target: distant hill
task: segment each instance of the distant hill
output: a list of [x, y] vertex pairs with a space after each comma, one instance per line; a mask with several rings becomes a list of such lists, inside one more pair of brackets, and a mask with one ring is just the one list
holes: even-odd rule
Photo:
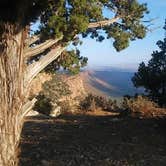
[[63, 78], [64, 81], [69, 84], [70, 89], [74, 94], [74, 96], [78, 96], [76, 95], [91, 93], [95, 95], [107, 97], [111, 97], [111, 98], [119, 100], [119, 99], [123, 98], [124, 95], [130, 95], [132, 96], [136, 94], [140, 94], [144, 92], [143, 88], [138, 88], [138, 89], [133, 86], [131, 79], [133, 76], [135, 71], [132, 69], [115, 68], [111, 68], [106, 66], [106, 67], [87, 68], [83, 70], [77, 75], [71, 76], [66, 73], [63, 70], [59, 73], [62, 74]]
[[[101, 67], [103, 68], [87, 69], [86, 69], [82, 71], [77, 75], [72, 76], [67, 74], [67, 73], [60, 72], [63, 81], [67, 83], [69, 86], [69, 88], [72, 93], [70, 96], [66, 97], [63, 98], [67, 99], [71, 99], [83, 97], [89, 93], [100, 96], [109, 97], [110, 97], [117, 100], [118, 101], [125, 95], [133, 95], [136, 93], [141, 94], [139, 93], [143, 93], [143, 89], [136, 89], [133, 85], [131, 81], [131, 79], [134, 73], [134, 71], [129, 70], [115, 69], [109, 68], [107, 67], [105, 68]], [[51, 79], [51, 75], [45, 73], [41, 73], [33, 80], [31, 88], [30, 93], [31, 96], [35, 95], [41, 91], [42, 89], [42, 83]]]
[[123, 71], [122, 69], [113, 69], [106, 67], [108, 68], [89, 69], [91, 70], [88, 69], [81, 72], [80, 77], [83, 81], [84, 85], [86, 91], [93, 94], [104, 96], [109, 96], [116, 99], [119, 98], [123, 97], [125, 95], [133, 95], [136, 93], [141, 94], [139, 93], [143, 93], [143, 89], [140, 88], [138, 89], [134, 87], [131, 81], [131, 79], [134, 74], [134, 72], [132, 71], [126, 71], [128, 70]]

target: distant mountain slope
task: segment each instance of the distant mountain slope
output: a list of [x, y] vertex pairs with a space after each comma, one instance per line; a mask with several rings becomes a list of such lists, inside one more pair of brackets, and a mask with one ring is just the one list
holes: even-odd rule
[[127, 94], [129, 95], [133, 95], [136, 93], [142, 93], [143, 91], [143, 89], [136, 89], [133, 85], [131, 81], [131, 79], [134, 73], [130, 71], [115, 70], [111, 70], [105, 69], [107, 70], [101, 69], [103, 70], [89, 70], [83, 71], [80, 75], [80, 76], [83, 81], [85, 89], [90, 93], [103, 96], [110, 96], [114, 98], [117, 98], [122, 97]]
[[[126, 94], [130, 95], [134, 95], [136, 93], [142, 93], [144, 89], [136, 89], [132, 84], [131, 79], [134, 73], [135, 72], [129, 71], [125, 71], [106, 68], [105, 69], [101, 68], [103, 69], [85, 70], [81, 72], [80, 73], [80, 74], [72, 76], [66, 74], [62, 74], [61, 76], [64, 82], [65, 82], [69, 85], [69, 89], [70, 89], [72, 93], [68, 98], [74, 99], [80, 96], [84, 96], [88, 94], [89, 93], [100, 96], [109, 97], [116, 99], [122, 98]], [[51, 75], [45, 73], [41, 73], [38, 77], [36, 77], [32, 84], [31, 90], [30, 92], [31, 96], [32, 96], [38, 93], [42, 90], [42, 84], [46, 81], [51, 79]]]

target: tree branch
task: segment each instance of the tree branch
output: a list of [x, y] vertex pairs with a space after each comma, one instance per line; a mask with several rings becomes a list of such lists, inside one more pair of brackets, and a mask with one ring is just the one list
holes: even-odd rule
[[27, 49], [24, 54], [26, 58], [27, 57], [32, 57], [39, 54], [43, 52], [47, 49], [51, 47], [51, 46], [55, 44], [63, 38], [61, 37], [57, 39], [50, 39], [45, 41], [45, 42], [38, 45], [34, 47], [30, 48]]
[[114, 18], [106, 20], [100, 21], [99, 22], [89, 23], [88, 29], [102, 27], [107, 26], [113, 23], [118, 21], [120, 18], [121, 17], [114, 17]]
[[[37, 55], [41, 53], [52, 46], [53, 45], [62, 39], [64, 37], [61, 37], [57, 39], [51, 39], [47, 40], [43, 43], [41, 43], [41, 44], [34, 47], [30, 48], [27, 49], [24, 54], [25, 54], [25, 57], [31, 57]], [[97, 22], [91, 23], [90, 23], [88, 27], [89, 29], [94, 28], [103, 27], [111, 24], [119, 20], [121, 18], [119, 17], [115, 17], [111, 19], [110, 19]], [[31, 43], [31, 44], [38, 40], [39, 38], [39, 36], [35, 36], [31, 37], [29, 44]]]
[[[25, 86], [30, 84], [30, 83], [37, 74], [42, 70], [49, 64], [61, 55], [61, 54], [66, 48], [59, 45], [60, 46], [56, 46], [56, 48], [52, 49], [48, 54], [42, 57], [41, 58], [39, 61], [33, 63], [28, 66], [26, 71], [24, 75], [24, 80]], [[30, 48], [29, 51], [26, 52], [26, 56], [33, 56], [43, 52], [47, 49], [49, 48], [60, 40], [62, 39], [62, 37], [55, 40], [51, 39], [50, 39], [43, 43], [33, 48]], [[121, 18], [119, 17], [114, 17], [114, 18], [107, 20], [97, 22], [89, 24], [88, 28], [94, 28], [106, 26], [111, 24], [119, 20]]]
[[40, 35], [34, 35], [26, 39], [26, 41], [25, 41], [27, 46], [28, 46], [34, 43], [40, 39]]
[[22, 118], [27, 115], [29, 111], [33, 108], [34, 105], [37, 100], [38, 99], [34, 98], [30, 101], [29, 99], [28, 102], [27, 102], [23, 105], [21, 114]]
[[24, 83], [25, 86], [30, 84], [30, 83], [35, 76], [41, 71], [49, 64], [60, 56], [62, 52], [66, 49], [66, 47], [58, 46], [55, 47], [57, 48], [52, 49], [48, 54], [40, 58], [40, 60], [31, 64], [28, 66], [24, 76], [24, 82], [25, 84]]

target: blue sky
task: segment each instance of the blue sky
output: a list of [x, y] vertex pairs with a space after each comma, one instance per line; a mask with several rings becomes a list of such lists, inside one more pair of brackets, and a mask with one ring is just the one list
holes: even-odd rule
[[[116, 52], [112, 45], [112, 41], [111, 39], [107, 40], [104, 40], [104, 41], [100, 43], [95, 41], [95, 40], [88, 38], [83, 39], [83, 44], [79, 48], [81, 52], [81, 55], [84, 56], [88, 57], [88, 65], [89, 67], [100, 66], [107, 66], [120, 68], [131, 69], [137, 69], [139, 64], [143, 61], [146, 62], [151, 58], [151, 53], [158, 48], [155, 43], [159, 40], [161, 40], [164, 38], [164, 34], [163, 27], [165, 22], [166, 16], [166, 0], [139, 0], [140, 3], [146, 3], [148, 4], [148, 8], [150, 12], [146, 17], [145, 20], [149, 20], [153, 18], [157, 18], [156, 19], [153, 23], [155, 24], [150, 28], [154, 28], [153, 32], [149, 32], [145, 38], [141, 40], [138, 40], [131, 42], [130, 46], [126, 49], [120, 52]], [[37, 24], [32, 25], [32, 29], [34, 30], [39, 26], [39, 22], [35, 23]], [[105, 10], [105, 15], [107, 15], [107, 13]], [[161, 27], [156, 29], [155, 30], [156, 27]]]
[[[111, 39], [107, 40], [105, 40], [101, 43], [97, 42], [96, 41], [89, 38], [84, 39], [83, 42], [83, 46], [79, 47], [81, 51], [81, 55], [84, 56], [88, 57], [89, 61], [88, 62], [88, 66], [92, 67], [97, 66], [106, 66], [122, 68], [137, 69], [138, 66], [142, 61], [147, 62], [151, 57], [151, 53], [155, 50], [157, 49], [156, 43], [158, 40], [162, 40], [164, 37], [164, 32], [162, 28], [163, 28], [166, 17], [166, 0], [138, 0], [142, 3], [146, 3], [148, 4], [148, 8], [150, 12], [146, 17], [146, 20], [153, 18], [157, 18], [153, 23], [155, 24], [150, 28], [154, 28], [153, 32], [149, 32], [146, 37], [142, 40], [139, 40], [132, 42], [128, 48], [120, 52], [116, 52], [112, 45], [112, 41]], [[156, 29], [155, 30], [156, 27], [161, 27]]]

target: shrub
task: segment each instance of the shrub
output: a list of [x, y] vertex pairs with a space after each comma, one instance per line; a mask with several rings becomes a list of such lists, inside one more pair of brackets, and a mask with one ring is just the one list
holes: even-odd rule
[[52, 103], [51, 105], [51, 100], [44, 95], [45, 94], [40, 93], [39, 94], [36, 98], [37, 98], [37, 102], [35, 104], [33, 109], [36, 111], [38, 111], [40, 113], [44, 114], [49, 115], [53, 108]]
[[61, 111], [63, 114], [69, 112], [70, 108], [70, 102], [66, 100], [66, 101], [59, 102], [58, 104], [61, 108]]
[[138, 97], [131, 98], [125, 97], [123, 100], [122, 107], [124, 111], [123, 110], [122, 114], [125, 113], [130, 114], [132, 116], [138, 116], [147, 117], [151, 117], [162, 114], [164, 110], [165, 109], [160, 109], [157, 104], [147, 98], [148, 97], [136, 96]]
[[58, 102], [61, 97], [66, 96], [72, 93], [71, 92], [69, 89], [69, 85], [62, 80], [60, 76], [61, 75], [55, 74], [53, 76], [52, 74], [52, 79], [48, 81], [47, 81], [43, 84], [42, 89], [43, 89], [42, 92], [46, 97], [50, 99], [52, 103], [54, 103]]
[[88, 94], [90, 95], [86, 96], [84, 100], [80, 102], [80, 106], [81, 110], [89, 111], [93, 111], [97, 108], [91, 108], [96, 106], [94, 104], [94, 99], [92, 94]]
[[97, 109], [101, 109], [107, 111], [115, 111], [118, 107], [115, 99], [113, 102], [111, 99], [104, 98], [106, 97], [91, 95], [93, 94], [88, 94], [85, 98], [85, 99], [80, 102], [80, 106], [81, 110], [88, 111], [95, 111]]
[[40, 113], [42, 113], [48, 115], [52, 111], [59, 101], [60, 98], [67, 95], [71, 94], [71, 91], [69, 90], [69, 86], [61, 79], [59, 75], [56, 74], [52, 75], [52, 79], [48, 81], [45, 82], [42, 87], [42, 90], [36, 98], [37, 98], [37, 103], [36, 101], [34, 108], [32, 108]]
[[67, 114], [76, 113], [76, 112], [78, 109], [76, 103], [75, 105], [75, 101], [71, 100], [64, 100], [58, 103], [58, 104], [61, 108], [61, 113], [63, 114]]

